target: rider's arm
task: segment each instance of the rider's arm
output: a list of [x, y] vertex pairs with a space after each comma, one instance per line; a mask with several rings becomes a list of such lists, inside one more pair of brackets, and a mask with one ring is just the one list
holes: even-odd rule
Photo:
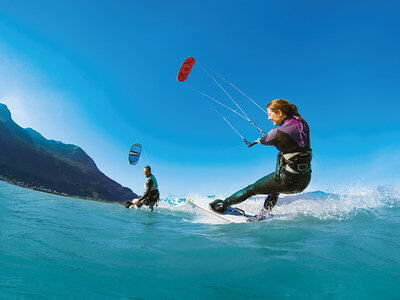
[[260, 143], [264, 144], [265, 145], [276, 145], [276, 137], [278, 130], [278, 128], [276, 128], [269, 131], [269, 133], [267, 135], [260, 138]]
[[140, 200], [141, 200], [149, 196], [151, 189], [153, 185], [154, 184], [152, 179], [150, 177], [146, 182], [146, 189], [144, 193], [139, 199]]

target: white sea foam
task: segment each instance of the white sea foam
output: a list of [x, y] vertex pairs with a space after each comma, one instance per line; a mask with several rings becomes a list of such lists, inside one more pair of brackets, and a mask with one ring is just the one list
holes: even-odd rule
[[[328, 192], [318, 191], [298, 194], [296, 195], [281, 195], [273, 211], [274, 217], [270, 220], [293, 220], [300, 218], [308, 217], [323, 220], [343, 220], [351, 218], [361, 213], [373, 213], [381, 208], [400, 207], [400, 187], [387, 186], [383, 186], [376, 188], [358, 187], [342, 187], [340, 192]], [[170, 195], [163, 196], [160, 201], [160, 207], [177, 212], [185, 212], [192, 215], [190, 222], [214, 224], [227, 223], [195, 207], [186, 201], [187, 198], [199, 197], [211, 201], [217, 197], [213, 196], [204, 196], [197, 194], [190, 194], [183, 198]], [[256, 214], [262, 207], [265, 196], [255, 196], [242, 203], [235, 206], [245, 210], [249, 214]]]

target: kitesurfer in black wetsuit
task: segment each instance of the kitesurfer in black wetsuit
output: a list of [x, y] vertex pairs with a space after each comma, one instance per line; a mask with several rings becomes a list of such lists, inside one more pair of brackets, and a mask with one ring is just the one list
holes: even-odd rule
[[276, 171], [260, 179], [254, 183], [238, 191], [224, 200], [215, 200], [209, 204], [210, 208], [214, 211], [222, 214], [226, 212], [226, 207], [243, 202], [251, 196], [259, 194], [268, 194], [261, 212], [254, 218], [260, 220], [264, 218], [276, 204], [280, 193], [290, 194], [302, 192], [308, 185], [311, 179], [311, 160], [312, 154], [310, 146], [310, 135], [308, 125], [299, 113], [296, 106], [283, 99], [276, 99], [267, 105], [268, 119], [272, 121], [275, 126], [279, 124], [279, 127], [271, 130], [267, 135], [258, 139], [257, 142], [266, 145], [273, 145], [280, 151], [278, 155]]
[[143, 195], [139, 198], [132, 201], [127, 201], [122, 204], [126, 207], [130, 208], [135, 205], [139, 208], [144, 205], [149, 206], [149, 207], [152, 212], [153, 210], [154, 205], [156, 205], [159, 199], [159, 194], [157, 181], [154, 175], [151, 174], [151, 170], [150, 166], [146, 166], [145, 168], [144, 166], [144, 174], [147, 178], [145, 184], [145, 191]]

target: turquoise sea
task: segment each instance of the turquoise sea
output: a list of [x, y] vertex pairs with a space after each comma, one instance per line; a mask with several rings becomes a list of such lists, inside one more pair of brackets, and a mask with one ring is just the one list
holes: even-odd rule
[[[119, 204], [98, 202], [58, 196], [25, 189], [0, 181], [0, 299], [285, 299], [400, 299], [400, 187], [356, 188], [337, 194], [313, 193], [291, 198], [282, 197], [275, 210], [275, 216], [267, 221], [257, 223], [223, 224], [197, 210], [182, 199], [169, 195], [164, 196], [158, 208], [152, 213], [146, 209], [128, 210]], [[246, 209], [251, 210], [262, 205], [260, 201], [248, 200]]]

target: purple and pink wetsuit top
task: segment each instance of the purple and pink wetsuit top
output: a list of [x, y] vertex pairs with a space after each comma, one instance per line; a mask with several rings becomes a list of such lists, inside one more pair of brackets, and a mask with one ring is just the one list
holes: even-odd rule
[[308, 151], [311, 150], [310, 145], [310, 140], [309, 127], [306, 121], [296, 116], [292, 116], [294, 117], [289, 117], [283, 120], [279, 127], [273, 129], [265, 136], [260, 139], [260, 142], [265, 145], [271, 145], [275, 146], [278, 150], [284, 154], [288, 153]]

